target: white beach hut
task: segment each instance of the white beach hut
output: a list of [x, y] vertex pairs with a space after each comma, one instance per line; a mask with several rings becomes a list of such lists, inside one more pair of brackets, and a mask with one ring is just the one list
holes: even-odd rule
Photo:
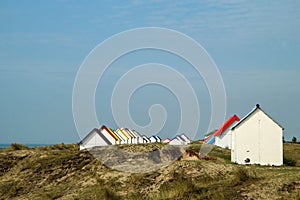
[[231, 161], [240, 164], [250, 164], [273, 165], [278, 166], [283, 164], [283, 151], [282, 136], [283, 128], [267, 114], [260, 108], [258, 103], [255, 108], [247, 115], [237, 124], [232, 128], [232, 142], [231, 157]]
[[112, 145], [112, 144], [98, 129], [94, 128], [90, 133], [86, 135], [86, 137], [82, 139], [79, 143], [80, 147], [80, 150], [90, 148], [97, 146], [103, 146]]

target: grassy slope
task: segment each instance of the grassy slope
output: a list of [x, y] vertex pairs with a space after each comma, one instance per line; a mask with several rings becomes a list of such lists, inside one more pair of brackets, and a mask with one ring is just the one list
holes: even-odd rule
[[[230, 163], [230, 150], [214, 148], [210, 155], [210, 159], [200, 160], [194, 157], [186, 155], [180, 160], [155, 172], [131, 174], [110, 169], [103, 165], [86, 151], [78, 151], [78, 146], [61, 144], [48, 147], [42, 147], [30, 149], [17, 145], [8, 149], [0, 151], [0, 199], [252, 199], [300, 199], [300, 144], [284, 143], [285, 156], [291, 159], [297, 160], [297, 167], [242, 166]], [[129, 145], [123, 148], [129, 151], [136, 149], [142, 151], [159, 148], [159, 144], [140, 146]], [[199, 149], [200, 144], [193, 144], [190, 149], [195, 150]]]

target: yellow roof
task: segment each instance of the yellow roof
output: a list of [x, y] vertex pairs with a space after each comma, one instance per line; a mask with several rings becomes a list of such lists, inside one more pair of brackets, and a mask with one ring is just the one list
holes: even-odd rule
[[117, 129], [116, 131], [121, 135], [124, 136], [124, 137], [127, 141], [129, 139], [126, 135], [126, 133], [125, 135], [121, 129]]
[[115, 135], [115, 139], [116, 137], [118, 141], [123, 141], [118, 137], [120, 136], [118, 136], [113, 132], [111, 128], [107, 128], [114, 137]]

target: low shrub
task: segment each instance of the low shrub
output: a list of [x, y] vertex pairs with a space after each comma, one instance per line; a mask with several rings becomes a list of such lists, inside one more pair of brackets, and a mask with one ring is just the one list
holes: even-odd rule
[[99, 183], [97, 184], [89, 187], [82, 191], [75, 199], [82, 200], [89, 199], [114, 200], [120, 200], [121, 198], [116, 192], [109, 188], [99, 184]]
[[289, 166], [296, 166], [297, 162], [297, 161], [291, 158], [283, 157], [283, 164]]
[[243, 182], [245, 182], [249, 180], [250, 179], [250, 175], [249, 175], [248, 171], [242, 168], [239, 168], [236, 173], [236, 177], [238, 181]]
[[12, 143], [8, 148], [7, 146], [7, 150], [15, 151], [16, 150], [27, 150], [30, 148], [25, 145], [16, 143]]
[[232, 185], [237, 186], [249, 181], [255, 181], [259, 180], [259, 179], [256, 174], [255, 171], [251, 171], [251, 172], [244, 168], [240, 167], [239, 167], [235, 173], [234, 175], [235, 175], [233, 180]]

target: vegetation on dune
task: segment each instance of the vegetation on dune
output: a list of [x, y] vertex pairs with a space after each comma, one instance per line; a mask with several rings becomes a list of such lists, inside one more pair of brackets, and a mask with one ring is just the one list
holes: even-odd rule
[[297, 142], [297, 138], [295, 137], [292, 138], [292, 143], [296, 143]]
[[[115, 170], [108, 168], [95, 158], [87, 151], [79, 151], [77, 144], [60, 144], [42, 147], [29, 148], [24, 145], [16, 144], [0, 151], [0, 199], [105, 199], [127, 199], [131, 200], [146, 199], [152, 200], [159, 199], [271, 199], [300, 199], [300, 164], [300, 144], [294, 143], [284, 143], [285, 166], [279, 167], [252, 165], [238, 165], [230, 163], [230, 150], [214, 147], [211, 153], [201, 160], [197, 156], [202, 142], [195, 142], [186, 148], [186, 152], [180, 160], [174, 162], [170, 165], [154, 172], [132, 174]], [[130, 152], [147, 152], [162, 148], [164, 144], [158, 144], [142, 145], [120, 145], [119, 147]]]
[[152, 152], [160, 149], [166, 146], [168, 144], [164, 143], [148, 143], [144, 144], [124, 144], [118, 145], [119, 148], [125, 151], [130, 152], [137, 153], [135, 152], [143, 153]]
[[297, 162], [297, 161], [291, 158], [289, 158], [283, 157], [283, 164], [289, 166], [296, 166]]
[[5, 151], [9, 151], [22, 150], [27, 150], [30, 148], [25, 145], [16, 143], [12, 143], [10, 146], [3, 150]]
[[284, 164], [285, 164], [289, 166], [296, 166], [300, 167], [300, 144], [294, 143], [284, 143]]

